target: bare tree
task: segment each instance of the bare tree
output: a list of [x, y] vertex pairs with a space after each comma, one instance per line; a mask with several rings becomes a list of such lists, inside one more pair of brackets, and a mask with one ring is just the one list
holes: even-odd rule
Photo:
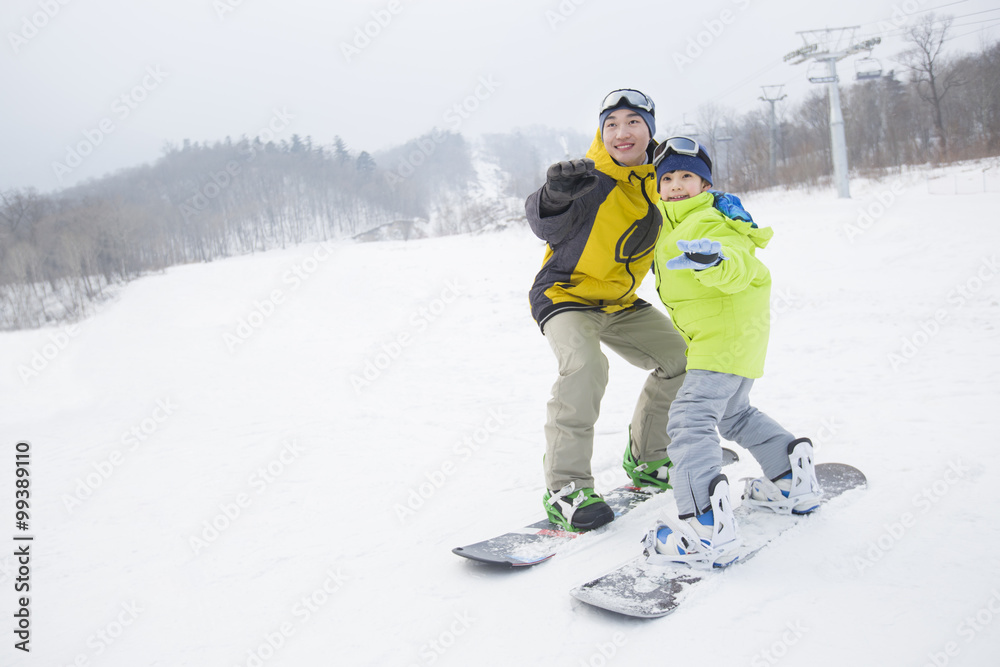
[[910, 71], [919, 96], [932, 107], [934, 124], [940, 159], [948, 160], [948, 145], [943, 114], [943, 102], [949, 91], [962, 83], [955, 69], [944, 68], [943, 49], [952, 21], [951, 17], [936, 18], [931, 12], [922, 20], [910, 28], [907, 34], [907, 41], [913, 44], [912, 48], [900, 54], [900, 60]]
[[723, 133], [723, 128], [727, 111], [713, 101], [700, 105], [697, 109], [697, 119], [696, 124], [700, 140], [713, 156], [717, 153], [717, 143], [719, 138]]
[[0, 193], [0, 240], [4, 240], [17, 235], [20, 229], [35, 222], [42, 215], [42, 201], [35, 189], [27, 189], [23, 191], [12, 190]]

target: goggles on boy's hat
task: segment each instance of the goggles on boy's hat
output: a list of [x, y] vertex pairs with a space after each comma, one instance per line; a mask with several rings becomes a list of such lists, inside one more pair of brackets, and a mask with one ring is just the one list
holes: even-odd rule
[[696, 174], [711, 184], [714, 180], [712, 174], [712, 162], [706, 150], [695, 140], [689, 137], [679, 136], [668, 138], [654, 148], [652, 163], [655, 169], [658, 186], [665, 173], [682, 170]]
[[670, 155], [675, 154], [683, 155], [700, 158], [705, 162], [710, 171], [712, 168], [712, 161], [703, 147], [695, 140], [689, 137], [681, 136], [678, 136], [669, 138], [657, 145], [653, 153], [653, 157], [652, 164], [657, 168], [663, 160]]
[[655, 116], [655, 105], [651, 99], [640, 91], [632, 89], [621, 89], [610, 92], [604, 99], [600, 109], [600, 114], [623, 106], [627, 106], [646, 111]]

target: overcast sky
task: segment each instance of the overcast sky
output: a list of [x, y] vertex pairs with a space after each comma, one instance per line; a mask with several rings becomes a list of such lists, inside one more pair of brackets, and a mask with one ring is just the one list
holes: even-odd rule
[[[973, 51], [1000, 37], [1000, 12], [995, 0], [841, 0], [819, 3], [785, 0], [720, 0], [716, 2], [661, 0], [385, 0], [342, 2], [307, 0], [4, 0], [0, 23], [4, 37], [0, 53], [0, 190], [31, 185], [45, 192], [158, 158], [166, 142], [210, 141], [262, 134], [284, 140], [297, 133], [325, 145], [339, 134], [354, 153], [393, 147], [439, 127], [472, 136], [535, 124], [595, 131], [598, 104], [607, 92], [618, 87], [637, 87], [655, 98], [660, 138], [696, 119], [700, 105], [712, 103], [741, 112], [760, 107], [761, 86], [782, 84], [791, 104], [808, 94], [807, 64], [791, 66], [781, 58], [804, 44], [798, 31], [860, 25], [856, 38], [884, 37], [873, 53], [887, 70], [900, 65], [892, 60], [904, 47], [898, 28], [930, 11], [955, 15], [949, 52]], [[854, 78], [853, 58], [840, 62], [841, 80]]]

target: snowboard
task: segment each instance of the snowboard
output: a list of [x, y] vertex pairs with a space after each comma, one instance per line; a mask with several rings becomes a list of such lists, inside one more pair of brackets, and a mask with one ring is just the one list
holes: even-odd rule
[[[454, 548], [453, 553], [475, 561], [508, 567], [529, 567], [549, 560], [565, 545], [582, 536], [591, 533], [600, 534], [615, 525], [614, 521], [593, 531], [583, 532], [569, 532], [546, 518], [523, 528], [476, 543]], [[602, 495], [617, 518], [627, 513], [659, 492], [625, 485]], [[737, 462], [739, 458], [736, 452], [723, 447], [723, 466]]]
[[[646, 555], [640, 555], [619, 568], [570, 590], [571, 595], [590, 605], [628, 616], [644, 618], [662, 617], [676, 610], [697, 583], [716, 574], [718, 570], [699, 569], [683, 564], [655, 565], [647, 563]], [[743, 542], [739, 560], [723, 569], [728, 570], [741, 564], [755, 555], [776, 537], [809, 516], [779, 515], [767, 510], [754, 509], [744, 505], [734, 510]], [[850, 490], [864, 487], [867, 482], [865, 475], [853, 466], [837, 463], [821, 463], [816, 465], [817, 478], [823, 493], [822, 504]]]

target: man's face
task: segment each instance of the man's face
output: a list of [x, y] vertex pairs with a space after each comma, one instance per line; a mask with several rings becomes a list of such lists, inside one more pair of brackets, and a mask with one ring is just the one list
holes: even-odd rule
[[648, 127], [642, 117], [634, 110], [626, 107], [613, 111], [607, 118], [602, 128], [602, 134], [605, 147], [612, 158], [623, 165], [628, 166], [637, 166], [646, 164], [646, 149], [651, 138]]
[[660, 198], [665, 201], [679, 201], [693, 197], [709, 189], [710, 185], [704, 182], [701, 176], [688, 171], [679, 170], [665, 173], [659, 181], [659, 188]]

